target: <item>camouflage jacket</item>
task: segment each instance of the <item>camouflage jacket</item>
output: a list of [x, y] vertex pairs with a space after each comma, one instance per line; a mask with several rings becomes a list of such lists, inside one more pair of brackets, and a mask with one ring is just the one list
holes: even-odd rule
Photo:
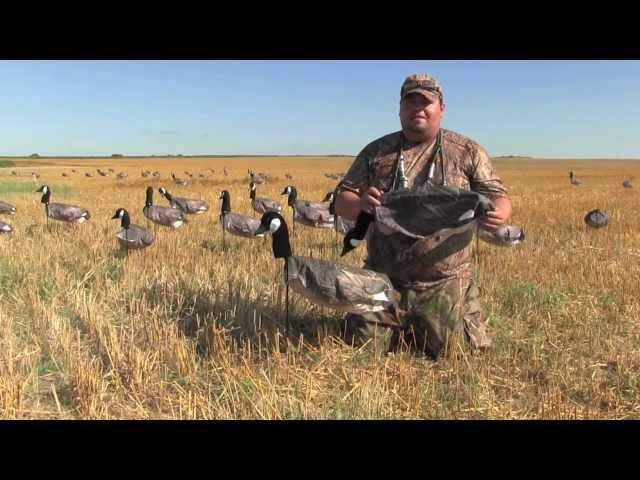
[[[374, 140], [362, 150], [337, 188], [337, 192], [349, 190], [359, 194], [371, 185], [385, 192], [397, 188], [396, 173], [401, 144], [408, 187], [423, 185], [430, 182], [437, 185], [447, 185], [471, 190], [485, 195], [491, 199], [507, 196], [507, 192], [496, 172], [488, 154], [479, 144], [464, 136], [452, 131], [441, 129], [438, 138], [431, 144], [409, 142], [399, 131]], [[432, 239], [416, 240], [398, 235], [382, 236], [373, 223], [367, 238], [368, 251], [367, 268], [387, 274], [396, 287], [422, 291], [441, 284], [455, 277], [468, 277], [472, 276], [471, 250], [472, 230], [454, 236], [443, 242], [436, 242]]]

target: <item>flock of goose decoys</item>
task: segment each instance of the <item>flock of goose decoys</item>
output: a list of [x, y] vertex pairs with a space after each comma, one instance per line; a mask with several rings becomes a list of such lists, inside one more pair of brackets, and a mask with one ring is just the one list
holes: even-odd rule
[[[292, 209], [292, 229], [298, 223], [310, 228], [332, 228], [343, 237], [342, 257], [356, 248], [365, 239], [370, 226], [374, 225], [382, 235], [401, 235], [418, 240], [429, 239], [435, 247], [451, 236], [475, 228], [479, 239], [494, 245], [509, 246], [523, 243], [525, 236], [523, 229], [514, 225], [505, 225], [492, 232], [477, 228], [477, 219], [495, 207], [489, 199], [480, 194], [452, 187], [421, 187], [384, 193], [381, 205], [371, 214], [362, 212], [355, 222], [338, 216], [335, 211], [335, 192], [328, 192], [321, 202], [300, 199], [295, 185], [287, 185], [280, 195], [287, 195], [287, 205]], [[257, 196], [257, 185], [266, 183], [269, 176], [249, 171], [249, 195], [253, 211], [261, 215], [260, 220], [231, 210], [231, 195], [228, 190], [222, 190], [219, 197], [221, 201], [220, 221], [224, 246], [226, 233], [249, 239], [271, 235], [273, 256], [285, 260], [284, 267], [287, 296], [286, 304], [288, 325], [288, 287], [317, 304], [342, 311], [354, 313], [374, 312], [386, 309], [391, 312], [397, 311], [397, 296], [387, 275], [366, 269], [343, 265], [331, 261], [294, 255], [292, 251], [288, 225], [283, 215], [283, 205], [276, 200]], [[153, 187], [147, 187], [143, 215], [156, 226], [178, 229], [187, 223], [187, 215], [202, 215], [210, 209], [206, 201], [173, 196], [164, 186], [158, 192], [169, 202], [169, 206], [153, 205]], [[129, 211], [119, 207], [111, 219], [120, 219], [122, 228], [116, 235], [118, 243], [126, 249], [137, 250], [146, 248], [154, 244], [156, 236], [150, 229], [131, 223]], [[74, 205], [51, 202], [52, 191], [48, 185], [42, 185], [36, 192], [41, 192], [47, 220], [51, 219], [79, 225], [90, 220], [91, 215], [88, 209]], [[587, 225], [598, 228], [608, 225], [608, 215], [598, 210], [593, 210], [584, 217]], [[0, 202], [0, 214], [16, 215], [16, 207], [5, 202]], [[0, 221], [0, 233], [9, 233], [13, 228], [8, 224]], [[570, 180], [573, 185], [582, 185], [571, 171]], [[177, 185], [184, 185], [186, 181], [171, 174]], [[624, 188], [631, 188], [631, 181], [625, 181]], [[156, 172], [142, 172], [144, 176], [151, 176]], [[99, 171], [100, 175], [107, 176], [109, 172]], [[184, 173], [193, 179], [193, 174]]]
[[[595, 209], [590, 211], [585, 215], [584, 220], [589, 227], [596, 228], [602, 228], [607, 226], [609, 222], [609, 215], [599, 209]], [[583, 182], [576, 177], [573, 171], [569, 172], [570, 183], [575, 186], [582, 186]], [[629, 189], [633, 188], [632, 180], [631, 178], [623, 181], [622, 185], [625, 189]]]

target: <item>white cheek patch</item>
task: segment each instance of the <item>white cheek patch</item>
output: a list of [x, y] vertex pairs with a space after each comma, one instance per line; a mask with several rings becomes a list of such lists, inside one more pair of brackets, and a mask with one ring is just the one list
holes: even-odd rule
[[275, 218], [270, 222], [269, 229], [271, 233], [275, 233], [281, 226], [281, 221], [277, 218]]
[[468, 220], [474, 218], [475, 213], [474, 210], [469, 210], [463, 214], [459, 217], [459, 221], [463, 221]]
[[177, 228], [180, 227], [183, 223], [183, 221], [179, 220], [180, 221], [176, 221], [171, 224], [173, 228]]
[[9, 232], [11, 231], [11, 227], [8, 225], [3, 225], [2, 227], [2, 231]]
[[351, 238], [349, 241], [350, 245], [353, 247], [357, 247], [361, 242], [362, 241], [354, 238]]
[[77, 223], [81, 224], [85, 222], [86, 221], [87, 221], [85, 217], [84, 216], [80, 217], [77, 221]]
[[43, 194], [46, 194], [49, 190], [50, 189], [46, 186], [45, 186], [42, 191]]
[[291, 188], [289, 185], [286, 189], [286, 193], [289, 194], [291, 193]]

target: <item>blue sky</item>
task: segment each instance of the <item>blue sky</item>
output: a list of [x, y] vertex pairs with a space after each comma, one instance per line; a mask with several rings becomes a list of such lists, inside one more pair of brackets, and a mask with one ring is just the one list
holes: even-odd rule
[[398, 106], [400, 84], [408, 74], [423, 72], [436, 76], [443, 85], [447, 107], [443, 126], [461, 133], [481, 143], [493, 155], [526, 155], [559, 158], [640, 158], [640, 61], [344, 61], [0, 61], [0, 106], [0, 155], [109, 155], [116, 152], [130, 155], [199, 154], [355, 154], [371, 140], [399, 129]]

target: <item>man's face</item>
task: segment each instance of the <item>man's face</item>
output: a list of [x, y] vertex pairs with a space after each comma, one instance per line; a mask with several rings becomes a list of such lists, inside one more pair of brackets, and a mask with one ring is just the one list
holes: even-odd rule
[[404, 97], [400, 104], [400, 119], [403, 130], [420, 136], [431, 137], [435, 135], [440, 127], [441, 120], [445, 109], [444, 104], [438, 99], [430, 99], [418, 93], [412, 93]]

